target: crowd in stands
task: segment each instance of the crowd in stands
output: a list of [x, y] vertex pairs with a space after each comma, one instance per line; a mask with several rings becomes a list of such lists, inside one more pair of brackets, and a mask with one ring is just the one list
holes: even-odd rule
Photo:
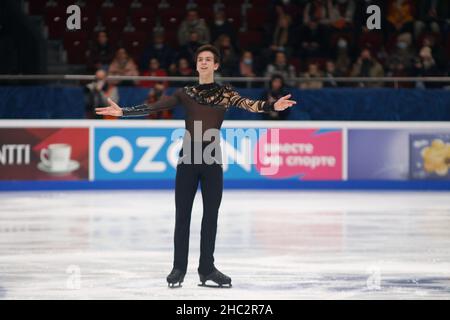
[[[353, 84], [336, 81], [335, 77], [432, 76], [449, 76], [450, 49], [449, 14], [450, 0], [244, 0], [236, 1], [200, 0], [72, 0], [84, 10], [91, 10], [97, 13], [97, 18], [90, 21], [91, 29], [79, 62], [85, 63], [87, 72], [93, 73], [100, 69], [112, 75], [195, 76], [194, 51], [203, 44], [212, 43], [220, 49], [222, 60], [218, 75], [242, 77], [264, 76], [271, 77], [271, 84], [308, 89], [345, 86], [373, 87], [392, 86], [392, 84], [376, 81]], [[170, 84], [166, 81], [125, 81], [112, 85], [131, 85], [154, 89], [148, 99], [153, 99]], [[369, 30], [366, 23], [368, 16], [366, 8], [373, 4], [381, 8], [381, 30]], [[444, 85], [436, 82], [422, 83], [399, 83], [403, 87], [438, 87]], [[295, 77], [315, 78], [326, 77], [328, 81], [294, 81]], [[52, 8], [58, 5], [57, 0], [42, 0], [50, 13]], [[75, 50], [65, 33], [66, 51]], [[181, 86], [187, 83], [173, 82], [169, 86]], [[246, 83], [236, 83], [235, 86], [251, 86]], [[81, 42], [79, 37], [72, 36], [75, 41]], [[268, 89], [276, 92], [284, 89]], [[96, 9], [89, 9], [96, 3]]]

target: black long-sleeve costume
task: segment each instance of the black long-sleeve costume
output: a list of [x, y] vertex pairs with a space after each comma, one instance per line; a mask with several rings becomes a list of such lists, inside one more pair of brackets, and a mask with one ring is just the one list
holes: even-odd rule
[[[189, 235], [192, 205], [200, 181], [203, 201], [203, 214], [201, 230], [200, 260], [198, 271], [202, 274], [210, 274], [214, 268], [214, 253], [217, 225], [218, 212], [222, 196], [223, 186], [223, 172], [221, 162], [221, 155], [212, 155], [220, 160], [211, 164], [203, 162], [199, 164], [184, 163], [179, 161], [177, 167], [175, 187], [176, 219], [174, 241], [174, 267], [186, 273], [188, 261]], [[232, 106], [236, 106], [252, 112], [268, 112], [273, 110], [273, 104], [265, 101], [247, 99], [242, 97], [228, 85], [223, 86], [215, 83], [183, 87], [177, 90], [172, 96], [166, 97], [151, 105], [146, 104], [122, 109], [124, 116], [145, 115], [154, 112], [172, 108], [178, 105], [184, 106], [186, 112], [185, 125], [190, 137], [194, 137], [194, 121], [201, 121], [202, 129], [202, 138], [204, 132], [209, 129], [220, 129], [226, 111]], [[193, 148], [195, 143], [199, 143], [202, 151], [211, 141], [197, 141], [193, 139], [189, 142], [183, 141], [183, 147], [180, 153], [180, 159], [184, 157], [186, 147]]]

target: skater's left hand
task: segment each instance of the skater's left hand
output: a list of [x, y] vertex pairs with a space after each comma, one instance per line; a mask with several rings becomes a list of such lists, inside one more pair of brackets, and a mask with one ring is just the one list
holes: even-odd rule
[[288, 108], [289, 107], [291, 107], [296, 104], [296, 101], [292, 100], [287, 100], [291, 97], [291, 93], [287, 95], [282, 97], [278, 100], [276, 101], [274, 105], [274, 109], [277, 111], [282, 111]]

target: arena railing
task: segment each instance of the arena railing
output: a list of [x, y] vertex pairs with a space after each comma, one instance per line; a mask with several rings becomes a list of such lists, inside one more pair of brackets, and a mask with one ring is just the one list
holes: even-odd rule
[[[398, 88], [400, 83], [415, 83], [422, 82], [445, 83], [450, 84], [450, 77], [446, 76], [435, 77], [335, 77], [331, 78], [327, 77], [298, 77], [285, 79], [296, 83], [309, 82], [331, 82], [356, 84], [361, 83], [393, 83], [393, 87]], [[44, 81], [68, 82], [75, 81], [91, 81], [95, 80], [95, 75], [51, 75], [35, 74], [33, 75], [0, 75], [0, 81]], [[108, 76], [107, 80], [126, 81], [159, 81], [182, 82], [194, 82], [198, 81], [198, 77], [164, 76]], [[216, 77], [215, 80], [219, 82], [224, 82], [243, 83], [249, 86], [253, 83], [266, 83], [270, 81], [270, 77]]]

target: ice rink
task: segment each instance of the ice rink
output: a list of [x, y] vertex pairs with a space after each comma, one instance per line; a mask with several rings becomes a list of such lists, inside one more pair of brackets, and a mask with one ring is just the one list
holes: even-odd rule
[[199, 253], [199, 238], [202, 209], [201, 196], [197, 193], [192, 216], [189, 269], [182, 288], [168, 289], [165, 278], [172, 268], [172, 244], [174, 224], [174, 195], [172, 191], [145, 191], [6, 192], [0, 193], [0, 299], [272, 299], [450, 299], [450, 192], [342, 192], [226, 190], [222, 200], [215, 254], [216, 266], [234, 279], [232, 289], [198, 288], [197, 268]]

